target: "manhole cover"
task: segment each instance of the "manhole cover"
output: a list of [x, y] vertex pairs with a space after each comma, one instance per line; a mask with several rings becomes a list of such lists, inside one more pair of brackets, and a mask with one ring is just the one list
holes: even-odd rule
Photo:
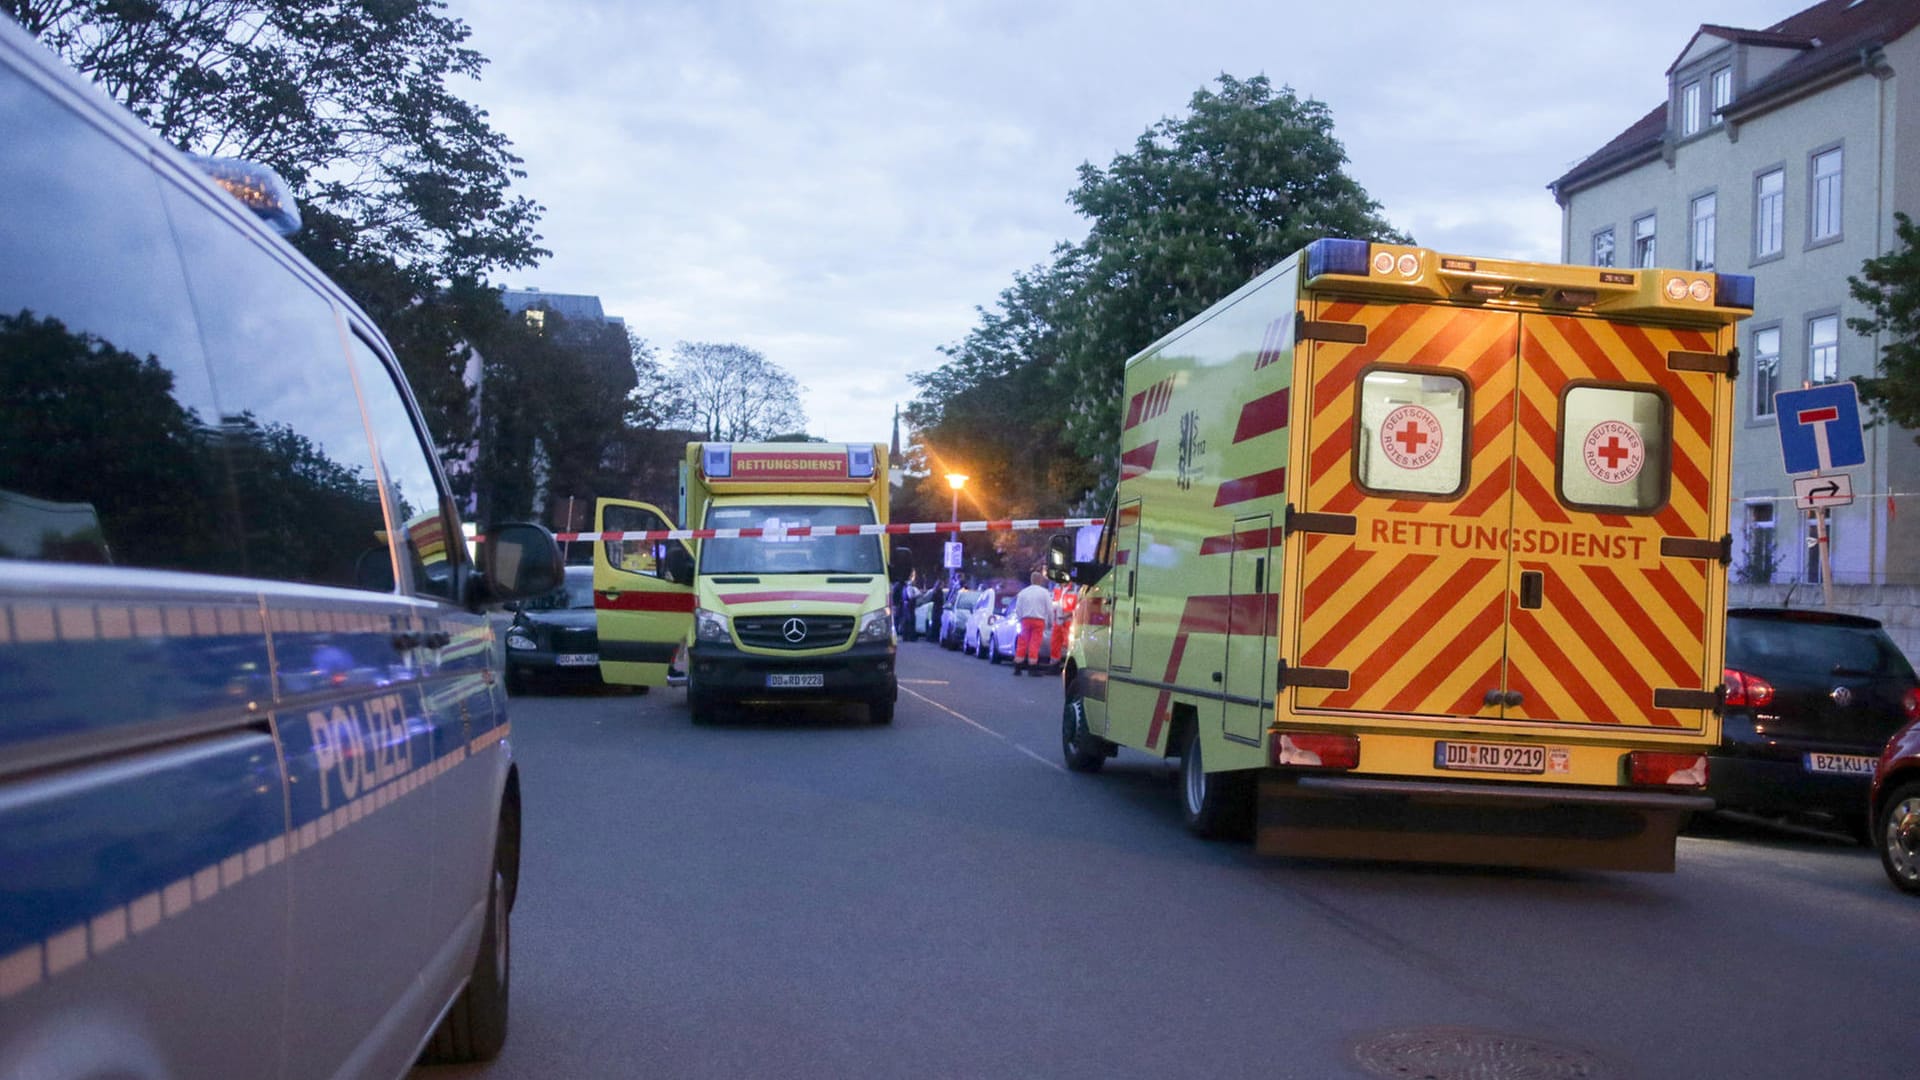
[[1391, 1032], [1359, 1041], [1354, 1048], [1357, 1061], [1370, 1075], [1411, 1080], [1601, 1080], [1608, 1075], [1600, 1059], [1592, 1053], [1522, 1036], [1464, 1028], [1438, 1027]]

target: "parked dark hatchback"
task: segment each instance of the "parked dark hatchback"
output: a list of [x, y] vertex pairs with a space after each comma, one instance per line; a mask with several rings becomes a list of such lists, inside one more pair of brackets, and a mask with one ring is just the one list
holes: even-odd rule
[[1920, 686], [1908, 661], [1876, 620], [1821, 611], [1749, 608], [1728, 611], [1725, 681], [1727, 693], [1722, 742], [1709, 766], [1709, 792], [1721, 807], [1772, 815], [1814, 815], [1839, 826], [1862, 841], [1868, 840], [1868, 793], [1876, 762], [1892, 734], [1920, 714]]
[[1879, 849], [1884, 867], [1891, 881], [1904, 891], [1920, 894], [1920, 720], [1906, 726], [1889, 742], [1880, 759], [1873, 782], [1871, 808], [1875, 845]]
[[597, 686], [601, 684], [592, 566], [567, 566], [564, 585], [548, 595], [523, 602], [506, 632], [506, 676], [509, 693], [522, 694], [538, 685]]

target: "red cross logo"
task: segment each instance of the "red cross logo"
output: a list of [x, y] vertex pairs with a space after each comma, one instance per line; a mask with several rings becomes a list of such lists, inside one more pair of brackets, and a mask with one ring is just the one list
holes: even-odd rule
[[1618, 469], [1621, 459], [1631, 456], [1631, 450], [1620, 445], [1618, 436], [1610, 436], [1606, 445], [1597, 449], [1595, 453], [1606, 460], [1607, 469]]
[[1417, 422], [1409, 419], [1404, 428], [1393, 435], [1394, 439], [1402, 444], [1406, 452], [1410, 457], [1417, 454], [1421, 446], [1429, 441], [1429, 437], [1419, 429]]

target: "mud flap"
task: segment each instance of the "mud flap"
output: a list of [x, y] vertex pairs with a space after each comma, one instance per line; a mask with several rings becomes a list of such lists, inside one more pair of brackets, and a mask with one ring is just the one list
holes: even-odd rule
[[1674, 871], [1676, 835], [1686, 814], [1713, 808], [1711, 798], [1651, 792], [1478, 786], [1472, 784], [1293, 775], [1269, 769], [1260, 776], [1255, 849], [1262, 855], [1668, 873]]

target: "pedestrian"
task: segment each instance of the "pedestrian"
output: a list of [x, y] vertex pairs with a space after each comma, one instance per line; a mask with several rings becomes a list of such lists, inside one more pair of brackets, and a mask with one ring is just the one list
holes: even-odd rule
[[943, 577], [936, 581], [932, 594], [929, 628], [932, 642], [936, 644], [942, 644], [943, 634], [942, 620], [948, 585], [947, 580]]
[[903, 641], [913, 641], [917, 638], [914, 617], [914, 606], [918, 593], [915, 583], [915, 576], [911, 574], [901, 587], [901, 604], [896, 613], [896, 630], [898, 638]]
[[1030, 573], [1030, 584], [1016, 595], [1012, 613], [1020, 628], [1015, 648], [1015, 660], [1013, 671], [1017, 675], [1031, 667], [1038, 669], [1043, 637], [1052, 618], [1052, 599], [1040, 571]]

